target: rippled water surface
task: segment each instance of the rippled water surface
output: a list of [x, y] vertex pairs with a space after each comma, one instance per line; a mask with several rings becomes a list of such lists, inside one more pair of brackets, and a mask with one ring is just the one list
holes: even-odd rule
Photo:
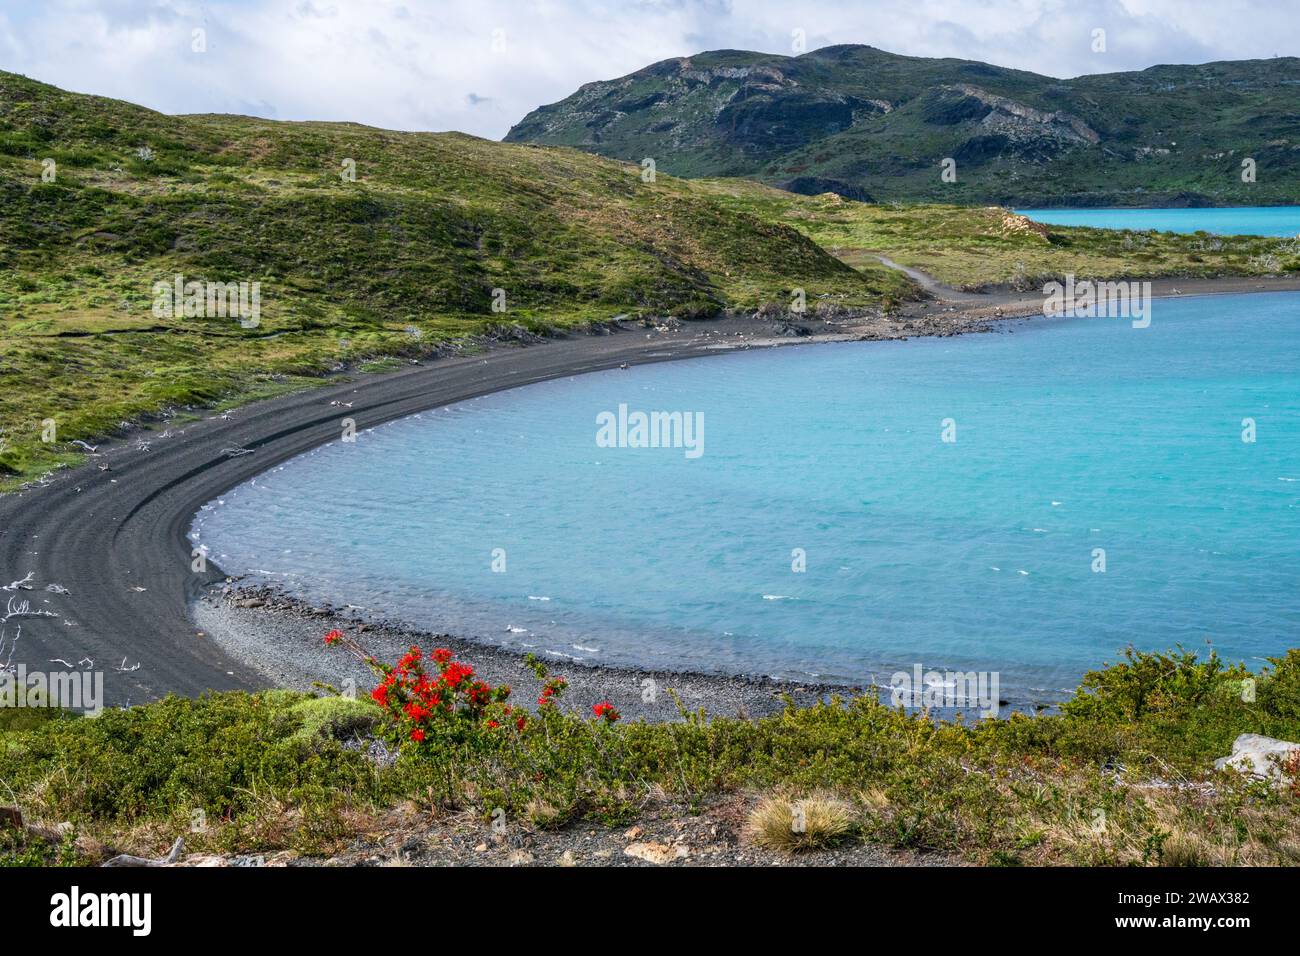
[[1059, 225], [1138, 230], [1153, 230], [1188, 233], [1202, 230], [1220, 235], [1300, 236], [1300, 207], [1232, 207], [1171, 209], [1150, 208], [1050, 209], [1029, 209], [1017, 211], [1037, 221]]
[[[227, 573], [253, 572], [302, 594], [424, 626], [603, 662], [860, 681], [918, 664], [999, 672], [1004, 696], [1052, 698], [1130, 641], [1146, 649], [1205, 644], [1253, 664], [1296, 643], [1300, 614], [1300, 295], [1273, 294], [1157, 301], [1147, 330], [1113, 319], [1038, 320], [991, 334], [900, 342], [789, 347], [586, 375], [501, 393], [393, 423], [314, 451], [236, 489], [200, 512], [194, 531]], [[598, 448], [597, 415], [627, 407], [704, 413], [704, 454], [692, 460], [680, 449]], [[956, 443], [942, 442], [943, 420], [955, 421]], [[1257, 442], [1242, 441], [1245, 418], [1256, 422]], [[506, 573], [493, 572], [493, 549], [504, 550]], [[806, 572], [792, 571], [796, 548], [806, 554]]]

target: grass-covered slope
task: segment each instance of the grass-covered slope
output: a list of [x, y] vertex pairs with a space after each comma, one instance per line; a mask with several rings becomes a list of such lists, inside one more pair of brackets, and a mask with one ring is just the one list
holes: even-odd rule
[[[1153, 205], [1276, 204], [1300, 202], [1300, 114], [1295, 107], [1300, 58], [1154, 67], [1140, 72], [1101, 74], [1063, 80], [966, 60], [899, 56], [865, 46], [826, 47], [797, 57], [722, 50], [658, 63], [625, 77], [585, 85], [567, 99], [534, 111], [511, 130], [507, 140], [567, 145], [630, 161], [655, 156], [667, 172], [685, 176], [741, 176], [816, 194], [832, 189], [852, 198], [1015, 205]], [[957, 182], [941, 181], [941, 164], [946, 157], [957, 161]], [[1256, 182], [1243, 183], [1241, 161], [1256, 161]]]
[[[697, 316], [787, 301], [795, 286], [847, 305], [880, 306], [910, 293], [910, 282], [885, 269], [853, 270], [792, 228], [739, 214], [669, 176], [644, 183], [640, 169], [572, 151], [493, 143], [458, 134], [402, 134], [343, 123], [282, 123], [232, 116], [169, 117], [127, 103], [72, 93], [0, 72], [0, 477], [32, 474], [68, 456], [73, 438], [93, 439], [124, 421], [166, 406], [280, 389], [346, 361], [406, 353], [501, 323], [563, 327], [626, 314]], [[179, 274], [189, 281], [260, 282], [261, 324], [251, 329], [228, 317], [156, 317], [153, 285]], [[41, 421], [55, 419], [60, 443], [40, 443]], [[355, 162], [355, 182], [343, 178], [345, 159]], [[504, 291], [505, 313], [492, 309], [497, 289]]]
[[[1038, 227], [999, 208], [848, 202], [831, 195], [806, 197], [741, 180], [642, 179], [642, 169], [567, 149], [493, 143], [457, 134], [398, 133], [341, 123], [284, 123], [230, 116], [170, 117], [122, 102], [72, 93], [0, 72], [0, 490], [75, 458], [74, 438], [93, 441], [129, 421], [170, 406], [242, 400], [310, 384], [326, 370], [420, 352], [497, 326], [568, 327], [625, 315], [697, 316], [790, 303], [792, 289], [803, 288], [812, 302], [887, 308], [917, 291], [908, 280], [871, 257], [877, 252], [955, 285], [1015, 284], [1028, 288], [1068, 271], [1082, 277], [1280, 274], [1300, 268], [1296, 240]], [[189, 281], [261, 283], [261, 322], [252, 329], [229, 317], [155, 315], [153, 287], [178, 275]], [[41, 441], [44, 422], [53, 419], [58, 441]], [[342, 177], [347, 159], [355, 163], [355, 181]], [[909, 79], [900, 73], [888, 88], [901, 91]]]

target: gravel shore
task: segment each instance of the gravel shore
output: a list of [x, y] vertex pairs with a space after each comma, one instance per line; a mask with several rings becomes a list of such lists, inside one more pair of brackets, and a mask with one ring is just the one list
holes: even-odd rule
[[[255, 666], [268, 686], [308, 690], [318, 683], [365, 693], [376, 682], [370, 670], [338, 649], [325, 648], [322, 636], [334, 627], [344, 629], [379, 659], [393, 661], [414, 644], [426, 650], [447, 646], [489, 683], [511, 685], [520, 703], [530, 705], [541, 688], [518, 651], [448, 635], [435, 635], [381, 622], [368, 622], [333, 608], [312, 607], [269, 588], [225, 585], [194, 603], [193, 618], [205, 636], [234, 658]], [[802, 706], [839, 694], [863, 693], [866, 689], [752, 678], [620, 668], [539, 656], [553, 672], [569, 679], [563, 707], [588, 716], [593, 705], [608, 699], [626, 719], [656, 721], [678, 719], [678, 702], [688, 711], [703, 709], [713, 716], [762, 716], [781, 710], [786, 695]]]

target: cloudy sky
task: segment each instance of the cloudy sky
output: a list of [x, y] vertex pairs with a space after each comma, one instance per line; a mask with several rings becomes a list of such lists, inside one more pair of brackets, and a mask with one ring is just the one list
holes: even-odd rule
[[[910, 55], [966, 57], [1058, 76], [1143, 68], [1158, 63], [1300, 55], [1300, 19], [1291, 0], [0, 0], [0, 67], [69, 89], [121, 98], [167, 112], [235, 112], [282, 119], [345, 119], [401, 130], [461, 130], [497, 139], [533, 107], [561, 99], [585, 82], [621, 76], [657, 60], [723, 47], [790, 54], [794, 30], [804, 31], [808, 48], [856, 42]], [[1106, 30], [1106, 52], [1092, 52], [1095, 29]]]

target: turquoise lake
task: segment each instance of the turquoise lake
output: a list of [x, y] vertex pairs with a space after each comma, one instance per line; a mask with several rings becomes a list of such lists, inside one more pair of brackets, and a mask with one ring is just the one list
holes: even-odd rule
[[1040, 222], [1058, 225], [1137, 230], [1151, 230], [1190, 233], [1202, 230], [1219, 235], [1255, 235], [1281, 237], [1300, 237], [1300, 207], [1231, 207], [1227, 208], [1176, 208], [1018, 209], [1019, 213]]
[[[863, 683], [915, 666], [999, 672], [1003, 696], [1019, 701], [1060, 699], [1088, 668], [1116, 658], [1122, 647], [1215, 649], [1254, 666], [1296, 644], [1300, 626], [1300, 293], [1156, 300], [1149, 329], [1115, 319], [1033, 319], [958, 338], [782, 347], [585, 375], [504, 392], [404, 419], [315, 450], [233, 490], [199, 512], [192, 532], [225, 571], [276, 582], [293, 592], [423, 627], [595, 662]], [[704, 416], [702, 455], [689, 458], [684, 448], [598, 447], [597, 417], [624, 404], [632, 411], [681, 411]], [[1243, 441], [1243, 419], [1254, 420], [1255, 442]], [[493, 570], [494, 548], [504, 551], [505, 573]], [[955, 442], [944, 442], [945, 419], [955, 423]]]

